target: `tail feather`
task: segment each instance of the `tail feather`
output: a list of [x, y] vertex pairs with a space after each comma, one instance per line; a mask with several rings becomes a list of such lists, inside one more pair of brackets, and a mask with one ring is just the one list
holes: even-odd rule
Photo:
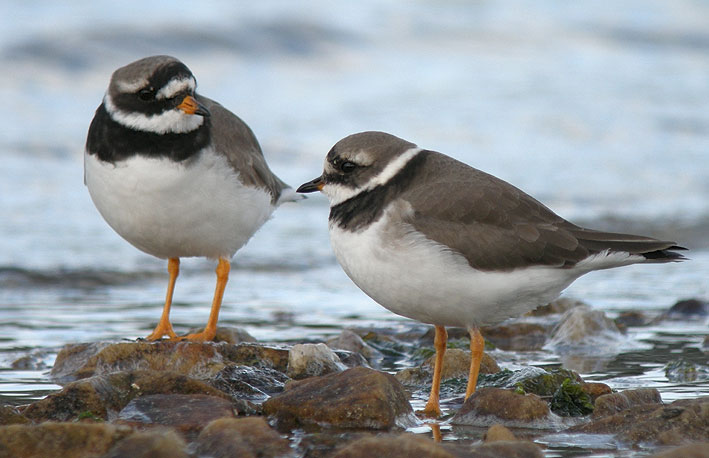
[[591, 252], [600, 252], [605, 250], [609, 250], [615, 252], [627, 252], [633, 254], [644, 256], [648, 262], [657, 263], [685, 261], [687, 258], [677, 251], [688, 250], [672, 241], [663, 241], [649, 237], [626, 234], [596, 231], [578, 228], [580, 229], [573, 231], [573, 235], [577, 238], [580, 244]]

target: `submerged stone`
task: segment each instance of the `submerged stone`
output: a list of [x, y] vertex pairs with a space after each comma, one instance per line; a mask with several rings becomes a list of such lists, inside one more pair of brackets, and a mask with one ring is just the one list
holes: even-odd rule
[[562, 316], [559, 323], [552, 332], [552, 336], [544, 347], [553, 350], [557, 353], [564, 354], [581, 352], [582, 353], [598, 353], [598, 348], [614, 348], [613, 354], [620, 343], [624, 342], [625, 338], [618, 328], [614, 321], [609, 318], [601, 310], [594, 310], [587, 306], [580, 306], [571, 309]]
[[186, 395], [182, 394], [155, 394], [137, 397], [131, 400], [118, 414], [118, 419], [121, 423], [133, 426], [158, 425], [169, 426], [182, 431], [191, 431], [200, 430], [208, 423], [216, 419], [227, 417], [234, 417], [236, 413], [230, 401], [220, 397], [197, 394]]
[[695, 443], [667, 449], [651, 456], [650, 458], [709, 458], [709, 442], [704, 442], [702, 443]]
[[539, 307], [527, 313], [528, 316], [545, 316], [557, 314], [560, 315], [576, 307], [583, 306], [589, 306], [581, 301], [568, 298], [559, 298], [545, 305]]
[[483, 439], [486, 443], [502, 441], [513, 441], [517, 439], [513, 433], [509, 429], [504, 426], [500, 424], [494, 424], [489, 427]]
[[709, 367], [700, 365], [683, 358], [679, 358], [679, 359], [671, 361], [665, 365], [665, 376], [672, 382], [692, 382], [709, 379]]
[[335, 458], [363, 458], [376, 457], [399, 458], [421, 457], [440, 458], [454, 458], [457, 456], [431, 440], [411, 434], [402, 434], [400, 435], [384, 435], [373, 437], [367, 437], [353, 441], [339, 449], [333, 456]]
[[103, 458], [188, 458], [187, 445], [180, 435], [173, 430], [157, 428], [149, 431], [136, 432], [115, 444]]
[[58, 457], [86, 458], [102, 456], [117, 442], [130, 434], [133, 430], [127, 427], [108, 424], [66, 423], [46, 422], [38, 425], [12, 425], [0, 427], [0, 452], [1, 456], [31, 458]]
[[248, 417], [246, 418], [224, 418], [213, 421], [206, 426], [199, 435], [195, 444], [195, 448], [197, 456], [217, 458], [246, 457], [260, 457], [264, 458], [288, 456], [290, 451], [290, 443], [270, 427], [262, 417]]
[[276, 418], [281, 427], [296, 427], [300, 425], [318, 425], [345, 428], [390, 429], [396, 427], [407, 427], [417, 423], [403, 387], [392, 375], [362, 367], [357, 367], [342, 372], [290, 382], [283, 393], [274, 396], [263, 404], [264, 413]]
[[541, 349], [546, 341], [550, 333], [549, 327], [541, 324], [522, 321], [517, 321], [490, 327], [486, 327], [481, 330], [486, 340], [489, 341], [498, 348], [505, 350], [523, 350], [528, 351]]
[[470, 451], [470, 456], [477, 458], [498, 458], [502, 457], [509, 458], [543, 458], [544, 454], [539, 446], [529, 441], [498, 441], [490, 443], [485, 443], [472, 447]]
[[577, 432], [599, 434], [615, 434], [618, 440], [635, 444], [644, 443], [662, 445], [678, 445], [689, 442], [709, 441], [709, 396], [699, 398], [678, 400], [668, 405], [648, 404], [642, 404], [633, 406], [614, 414], [595, 419], [590, 423], [570, 428], [566, 432]]
[[673, 320], [687, 320], [709, 316], [709, 302], [697, 299], [684, 299], [686, 300], [681, 300], [676, 303], [664, 314], [663, 318]]

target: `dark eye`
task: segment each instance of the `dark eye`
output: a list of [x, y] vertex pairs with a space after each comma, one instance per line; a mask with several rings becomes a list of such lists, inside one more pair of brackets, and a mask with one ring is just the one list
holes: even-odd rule
[[138, 96], [141, 100], [146, 101], [152, 100], [155, 96], [155, 92], [154, 88], [150, 87], [151, 88], [146, 88], [142, 89], [138, 92]]
[[350, 173], [355, 170], [357, 166], [358, 165], [353, 162], [349, 161], [343, 161], [340, 166], [340, 170], [344, 173]]

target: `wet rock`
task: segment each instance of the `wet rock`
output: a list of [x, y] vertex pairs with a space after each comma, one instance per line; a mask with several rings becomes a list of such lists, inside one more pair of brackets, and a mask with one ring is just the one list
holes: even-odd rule
[[235, 346], [231, 345], [221, 345], [219, 350], [223, 356], [231, 362], [236, 364], [273, 369], [280, 372], [285, 373], [287, 370], [289, 358], [289, 349], [279, 346], [254, 343], [243, 343]]
[[498, 458], [502, 457], [511, 458], [542, 458], [544, 455], [540, 447], [533, 443], [528, 441], [496, 441], [498, 442], [486, 443], [472, 447], [470, 451], [470, 456], [477, 458]]
[[614, 320], [616, 324], [619, 328], [624, 327], [624, 328], [631, 327], [638, 327], [645, 326], [651, 323], [652, 319], [644, 313], [640, 311], [628, 311], [622, 313]]
[[19, 358], [15, 360], [11, 363], [11, 368], [17, 370], [34, 370], [32, 371], [42, 370], [48, 368], [44, 361], [45, 354], [42, 352], [33, 352], [32, 354], [26, 355]]
[[[230, 344], [251, 343], [258, 341], [244, 329], [239, 327], [231, 326], [219, 326], [215, 337], [212, 341], [217, 342], [222, 342]], [[194, 333], [202, 332], [204, 328], [196, 328], [188, 331], [189, 334]]]
[[451, 420], [452, 424], [460, 425], [483, 426], [499, 423], [505, 426], [520, 427], [540, 427], [543, 423], [547, 423], [551, 420], [549, 406], [540, 397], [533, 394], [518, 394], [513, 391], [496, 388], [486, 388], [479, 389], [468, 398], [460, 409]]
[[62, 382], [123, 371], [140, 370], [149, 370], [177, 372], [197, 378], [209, 378], [224, 367], [223, 358], [215, 345], [206, 343], [158, 341], [156, 342], [123, 342], [111, 344], [102, 343], [90, 344], [67, 345], [59, 353], [51, 374], [54, 379]]
[[566, 298], [559, 298], [546, 305], [539, 307], [527, 313], [528, 316], [545, 316], [555, 314], [562, 314], [578, 306], [588, 306], [584, 302], [577, 300]]
[[23, 424], [29, 423], [31, 422], [28, 418], [21, 414], [14, 408], [8, 405], [0, 405], [0, 425]]
[[709, 379], [709, 366], [703, 366], [680, 357], [679, 359], [671, 361], [665, 365], [665, 376], [672, 382], [692, 382]]
[[[462, 378], [467, 380], [469, 374], [471, 359], [471, 355], [470, 351], [452, 348], [453, 349], [447, 349], [444, 355], [442, 373], [442, 380], [453, 378]], [[486, 353], [483, 353], [480, 369], [480, 374], [490, 374], [498, 372], [500, 369], [495, 360]], [[421, 367], [428, 369], [432, 375], [435, 359], [435, 355], [425, 360]]]
[[38, 425], [12, 425], [0, 427], [0, 455], [8, 457], [39, 458], [48, 457], [70, 457], [74, 458], [95, 457], [105, 454], [115, 443], [127, 436], [132, 432], [131, 428], [107, 424], [65, 423], [46, 422]]
[[400, 458], [420, 457], [441, 458], [455, 458], [456, 455], [449, 452], [440, 445], [428, 439], [410, 434], [402, 434], [397, 436], [389, 435], [385, 435], [373, 437], [368, 437], [356, 440], [343, 447], [334, 454], [334, 458], [362, 458], [377, 457]]
[[200, 430], [208, 423], [216, 419], [226, 417], [235, 417], [236, 413], [230, 401], [223, 398], [199, 394], [186, 395], [182, 394], [155, 394], [137, 397], [131, 400], [118, 414], [118, 419], [121, 423], [133, 426], [158, 425], [169, 426], [185, 432], [190, 431]]
[[709, 349], [709, 335], [708, 335], [704, 338], [702, 346], [705, 350], [708, 349]]
[[689, 320], [697, 318], [709, 316], [709, 302], [696, 299], [687, 299], [685, 300], [681, 300], [674, 304], [663, 316], [663, 318], [673, 320]]
[[639, 389], [627, 390], [621, 392], [603, 395], [596, 399], [593, 417], [595, 419], [606, 417], [615, 414], [631, 407], [646, 404], [660, 405], [662, 402], [660, 393], [657, 389], [651, 388], [643, 388]]
[[634, 444], [643, 443], [663, 445], [680, 445], [688, 442], [709, 441], [709, 396], [692, 399], [678, 400], [668, 405], [644, 404], [633, 406], [615, 414], [596, 419], [590, 423], [570, 428], [566, 432], [577, 432], [597, 434], [615, 434], [618, 440]]
[[579, 306], [570, 310], [563, 315], [559, 323], [552, 332], [551, 338], [544, 347], [562, 354], [580, 352], [589, 352], [598, 353], [599, 348], [615, 348], [626, 339], [614, 322], [610, 319], [600, 310], [594, 310], [587, 306]]
[[481, 331], [485, 339], [493, 344], [498, 348], [509, 351], [516, 350], [537, 350], [541, 349], [546, 341], [550, 331], [549, 327], [541, 324], [521, 321], [517, 321], [490, 327], [485, 327]]
[[287, 373], [288, 376], [294, 379], [303, 379], [308, 377], [319, 376], [342, 371], [346, 369], [346, 367], [332, 350], [323, 343], [317, 344], [296, 344], [290, 349]]
[[581, 377], [573, 371], [565, 369], [554, 369], [550, 371], [546, 371], [542, 369], [536, 368], [536, 370], [524, 370], [514, 373], [513, 377], [503, 386], [518, 389], [525, 393], [530, 393], [546, 397], [553, 396], [564, 382], [568, 380], [579, 383], [582, 382]]
[[198, 456], [208, 456], [214, 458], [249, 457], [280, 457], [288, 455], [290, 450], [289, 442], [268, 426], [264, 419], [260, 417], [249, 417], [236, 419], [225, 418], [216, 420], [208, 424], [198, 436], [195, 447]]
[[342, 363], [348, 368], [357, 367], [370, 367], [369, 363], [365, 357], [358, 353], [345, 350], [337, 350], [332, 350]]
[[416, 367], [412, 368], [405, 368], [395, 374], [395, 378], [404, 386], [413, 388], [422, 386], [428, 383], [431, 383], [432, 375], [432, 371], [429, 369], [425, 369], [421, 367]]
[[553, 413], [562, 416], [581, 416], [589, 414], [593, 409], [593, 393], [600, 394], [610, 392], [610, 388], [603, 384], [585, 384], [576, 372], [566, 369], [555, 369], [548, 371], [534, 367], [528, 367], [516, 372], [505, 370], [491, 376], [485, 376], [481, 381], [484, 386], [489, 386], [512, 389], [521, 394], [529, 393], [537, 395], [550, 400], [550, 406]]
[[266, 400], [271, 395], [282, 392], [286, 383], [291, 379], [281, 372], [268, 368], [237, 365], [233, 364], [226, 367], [216, 375], [213, 379], [209, 381], [210, 385], [228, 394], [235, 399], [240, 399], [260, 403]]
[[382, 358], [382, 353], [369, 345], [357, 334], [351, 330], [345, 329], [338, 336], [331, 338], [326, 341], [327, 346], [333, 349], [346, 350], [352, 352], [361, 354], [369, 362]]
[[174, 431], [169, 429], [156, 429], [148, 431], [133, 433], [113, 446], [107, 454], [101, 458], [188, 458], [187, 449], [187, 445], [180, 435]]
[[179, 374], [168, 372], [144, 371], [130, 371], [93, 377], [73, 382], [65, 386], [60, 392], [52, 394], [41, 400], [27, 406], [22, 413], [33, 421], [67, 421], [76, 419], [80, 416], [90, 414], [105, 420], [117, 414], [129, 401], [137, 396], [155, 394], [204, 394], [229, 399], [228, 395], [201, 381]]
[[698, 443], [685, 445], [668, 449], [653, 455], [649, 458], [709, 458], [709, 442], [702, 443]]
[[490, 426], [485, 434], [483, 441], [487, 443], [502, 441], [512, 441], [517, 440], [513, 433], [509, 429], [504, 426], [500, 424], [495, 424]]
[[347, 428], [388, 429], [398, 426], [403, 427], [411, 426], [417, 422], [404, 390], [400, 383], [389, 374], [362, 367], [358, 367], [341, 372], [289, 383], [284, 392], [273, 397], [263, 404], [264, 413], [275, 417], [280, 425], [291, 426], [315, 424]]
[[220, 343], [172, 342], [168, 341], [148, 342], [134, 342], [79, 344], [67, 345], [59, 353], [51, 373], [53, 379], [60, 383], [67, 382], [92, 376], [132, 370], [148, 370], [178, 372], [199, 379], [210, 379], [229, 363], [271, 368], [285, 372], [288, 359], [288, 349], [252, 343], [243, 343], [236, 345]]
[[600, 382], [583, 382], [582, 385], [583, 390], [590, 396], [591, 400], [594, 404], [594, 407], [596, 401], [600, 396], [613, 393], [611, 389], [608, 385]]

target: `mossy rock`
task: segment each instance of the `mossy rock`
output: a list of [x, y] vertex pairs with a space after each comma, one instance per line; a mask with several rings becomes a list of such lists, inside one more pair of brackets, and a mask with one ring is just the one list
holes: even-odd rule
[[552, 397], [550, 404], [550, 409], [558, 415], [575, 417], [587, 415], [593, 413], [594, 407], [590, 395], [584, 390], [581, 384], [567, 377], [558, 388]]

